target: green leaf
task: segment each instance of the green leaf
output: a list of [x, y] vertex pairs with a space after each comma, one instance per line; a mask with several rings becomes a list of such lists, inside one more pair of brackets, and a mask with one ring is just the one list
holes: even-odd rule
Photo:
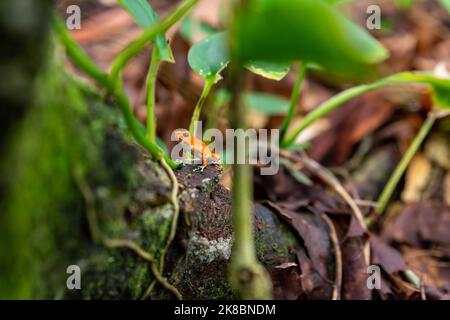
[[415, 1], [416, 0], [394, 0], [395, 4], [401, 8], [406, 9], [407, 9], [411, 7]]
[[229, 102], [231, 98], [231, 95], [228, 90], [224, 89], [225, 88], [221, 88], [214, 92], [214, 105], [222, 106]]
[[370, 66], [387, 58], [388, 54], [384, 47], [365, 31], [342, 15], [336, 8], [318, 0], [249, 0], [242, 11], [237, 12], [234, 27], [238, 50], [237, 54], [242, 63], [257, 60], [280, 61], [301, 61], [317, 63], [329, 71], [344, 74], [360, 74], [370, 70]]
[[189, 42], [192, 42], [193, 35], [194, 33], [195, 25], [193, 17], [191, 15], [187, 15], [181, 22], [180, 27], [180, 33], [185, 40]]
[[191, 43], [193, 42], [193, 38], [195, 33], [199, 31], [204, 35], [206, 36], [210, 36], [218, 32], [218, 31], [211, 26], [206, 23], [202, 21], [199, 21], [195, 19], [190, 15], [183, 19], [181, 23], [180, 30], [182, 37], [187, 41]]
[[439, 108], [450, 109], [450, 78], [441, 78], [436, 76], [430, 72], [406, 72], [402, 73], [396, 74], [386, 79], [388, 81], [392, 81], [392, 83], [401, 82], [399, 83], [410, 82], [415, 82], [424, 84], [430, 86], [433, 99], [435, 106]]
[[321, 0], [323, 1], [330, 5], [336, 5], [344, 2], [348, 2], [352, 0]]
[[220, 32], [208, 37], [192, 46], [188, 54], [188, 61], [191, 68], [205, 79], [212, 79], [216, 82], [221, 79], [220, 72], [228, 65], [229, 61], [228, 40], [227, 42], [228, 36], [226, 32]]
[[245, 93], [243, 97], [244, 99], [244, 103], [249, 107], [258, 112], [268, 116], [281, 115], [285, 114], [288, 112], [290, 104], [288, 100], [271, 94], [253, 92], [251, 93]]
[[[128, 12], [132, 15], [136, 22], [141, 28], [145, 30], [157, 24], [159, 20], [158, 16], [146, 0], [117, 0], [122, 7]], [[154, 41], [155, 45], [158, 49], [160, 58], [164, 61], [170, 62], [174, 62], [173, 54], [164, 34], [160, 34], [156, 36]]]
[[285, 149], [288, 151], [292, 152], [296, 152], [301, 150], [305, 150], [309, 148], [310, 148], [311, 144], [308, 142], [303, 142], [299, 143], [295, 143], [291, 145], [290, 145]]
[[286, 76], [290, 69], [290, 64], [286, 62], [278, 62], [256, 61], [250, 61], [245, 67], [249, 70], [254, 73], [262, 76], [266, 78], [279, 81], [283, 79]]
[[441, 5], [450, 13], [450, 0], [440, 0]]

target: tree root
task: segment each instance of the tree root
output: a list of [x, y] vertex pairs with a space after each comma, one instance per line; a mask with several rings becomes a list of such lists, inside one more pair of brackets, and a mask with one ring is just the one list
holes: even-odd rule
[[[173, 294], [177, 299], [181, 300], [182, 296], [176, 287], [167, 282], [161, 274], [156, 265], [155, 259], [147, 252], [142, 248], [132, 241], [123, 239], [108, 239], [104, 241], [105, 246], [111, 248], [126, 248], [131, 250], [139, 256], [145, 260], [149, 262], [151, 270], [155, 278], [162, 286]], [[147, 289], [146, 293], [150, 293]]]

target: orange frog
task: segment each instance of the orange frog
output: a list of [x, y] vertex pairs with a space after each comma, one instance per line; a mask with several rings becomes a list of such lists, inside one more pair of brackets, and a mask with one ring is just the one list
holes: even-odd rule
[[220, 162], [220, 156], [210, 150], [208, 146], [202, 141], [191, 135], [188, 131], [184, 130], [177, 130], [175, 133], [180, 140], [186, 144], [190, 146], [191, 151], [195, 154], [201, 154], [202, 160], [202, 171], [206, 167], [208, 159], [212, 159], [213, 162], [216, 163]]

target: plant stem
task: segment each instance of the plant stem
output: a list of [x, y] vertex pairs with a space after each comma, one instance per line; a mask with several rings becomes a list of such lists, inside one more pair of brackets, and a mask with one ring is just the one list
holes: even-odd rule
[[[269, 275], [265, 269], [258, 261], [256, 255], [253, 234], [253, 175], [252, 168], [248, 163], [242, 164], [236, 164], [238, 146], [234, 143], [233, 179], [232, 200], [232, 221], [234, 236], [231, 261], [229, 268], [229, 278], [231, 286], [238, 292], [243, 299], [271, 299], [272, 286]], [[245, 119], [246, 111], [246, 106], [242, 102], [242, 89], [244, 85], [244, 81], [242, 64], [237, 58], [237, 50], [234, 36], [239, 32], [231, 20], [230, 45], [231, 63], [228, 82], [231, 95], [229, 118], [233, 129], [246, 129], [246, 123]], [[233, 12], [237, 12], [246, 0], [235, 0], [233, 4]], [[245, 152], [247, 161], [248, 157], [248, 145], [244, 140], [244, 150], [238, 150], [241, 152]]]
[[156, 144], [156, 128], [155, 105], [155, 91], [157, 75], [160, 62], [160, 57], [158, 52], [158, 48], [154, 47], [147, 77], [147, 138], [150, 143]]
[[381, 215], [384, 211], [397, 185], [407, 168], [410, 162], [418, 150], [432, 128], [436, 120], [436, 115], [432, 112], [430, 112], [426, 120], [422, 126], [419, 132], [408, 149], [398, 165], [390, 178], [378, 200], [378, 206], [376, 210], [377, 214]]
[[288, 113], [282, 125], [280, 133], [280, 139], [283, 140], [286, 133], [291, 122], [298, 104], [301, 88], [307, 69], [307, 65], [305, 62], [300, 65], [300, 69], [298, 72], [296, 79], [291, 96], [290, 105]]
[[75, 41], [70, 37], [64, 24], [60, 19], [56, 18], [55, 17], [54, 22], [55, 29], [68, 54], [76, 65], [94, 79], [97, 83], [105, 88], [109, 94], [114, 96], [129, 129], [135, 140], [151, 154], [154, 159], [158, 161], [163, 157], [173, 169], [180, 167], [167, 155], [166, 156], [157, 144], [149, 142], [140, 127], [138, 122], [134, 116], [128, 98], [123, 91], [122, 86], [120, 82], [114, 82], [103, 73], [97, 67]]
[[200, 97], [197, 103], [191, 118], [189, 129], [191, 136], [194, 136], [195, 132], [195, 126], [196, 122], [200, 119], [200, 116], [203, 105], [205, 102], [211, 90], [215, 83], [215, 79], [213, 78], [207, 78], [206, 77], [204, 86]]
[[[230, 265], [229, 276], [231, 285], [237, 290], [243, 299], [271, 299], [271, 284], [270, 279], [265, 269], [261, 266], [256, 257], [253, 233], [253, 208], [252, 204], [253, 194], [253, 177], [252, 168], [248, 163], [244, 164], [236, 164], [236, 157], [239, 147], [235, 142], [234, 146], [233, 177], [232, 202], [232, 221], [234, 236], [234, 240], [232, 252], [232, 259]], [[229, 71], [236, 74], [230, 78], [232, 97], [230, 104], [230, 121], [234, 129], [246, 128], [245, 120], [246, 107], [241, 101], [241, 90], [243, 81], [239, 71]], [[247, 160], [248, 150], [248, 146], [245, 142], [244, 150], [239, 150], [239, 152], [245, 152]]]
[[162, 158], [163, 151], [155, 144], [148, 141], [145, 135], [142, 131], [133, 113], [128, 99], [124, 92], [122, 87], [120, 85], [120, 88], [116, 86], [115, 92], [116, 99], [119, 106], [126, 122], [128, 127], [136, 141], [149, 151], [153, 158], [158, 161]]
[[197, 0], [185, 0], [181, 5], [167, 17], [159, 23], [151, 28], [147, 30], [140, 36], [128, 45], [114, 60], [111, 66], [110, 77], [114, 84], [118, 80], [120, 72], [130, 59], [140, 52], [155, 36], [167, 30], [181, 19], [185, 14], [189, 12], [192, 7], [199, 1]]
[[55, 16], [54, 19], [54, 28], [58, 35], [68, 54], [76, 65], [92, 78], [99, 84], [104, 87], [110, 89], [110, 83], [107, 75], [100, 70], [92, 61], [88, 56], [72, 38], [68, 33], [65, 25], [61, 19]]
[[300, 124], [295, 131], [286, 138], [282, 140], [281, 147], [285, 148], [295, 143], [297, 136], [306, 128], [317, 120], [324, 116], [345, 102], [355, 97], [367, 92], [372, 91], [379, 88], [390, 84], [390, 82], [383, 79], [382, 80], [375, 82], [371, 84], [366, 84], [354, 87], [346, 90], [336, 95], [330, 99], [325, 102], [307, 115]]
[[146, 136], [141, 129], [139, 123], [135, 117], [132, 111], [128, 98], [123, 91], [123, 89], [116, 89], [115, 96], [116, 96], [117, 102], [125, 119], [127, 126], [132, 134], [135, 140], [151, 154], [154, 160], [158, 161], [162, 159], [162, 158], [169, 164], [172, 169], [177, 169], [180, 165], [174, 162], [169, 156], [165, 154], [159, 146], [155, 143], [149, 142]]

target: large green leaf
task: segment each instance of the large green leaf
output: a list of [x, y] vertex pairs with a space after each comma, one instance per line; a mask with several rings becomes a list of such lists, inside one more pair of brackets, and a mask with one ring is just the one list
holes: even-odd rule
[[[138, 25], [143, 29], [147, 29], [157, 24], [159, 20], [158, 16], [147, 1], [148, 0], [118, 0], [119, 4], [132, 15]], [[160, 57], [163, 61], [174, 62], [173, 54], [168, 43], [167, 42], [164, 34], [159, 34], [155, 39], [155, 44], [158, 49]]]
[[396, 74], [386, 79], [389, 82], [395, 83], [398, 82], [402, 83], [407, 82], [414, 82], [421, 83], [427, 85], [431, 88], [431, 92], [433, 97], [434, 103], [436, 107], [441, 108], [450, 109], [450, 78], [442, 78], [437, 76], [430, 72], [406, 72], [402, 73]]
[[440, 0], [442, 6], [450, 13], [450, 0]]
[[320, 0], [249, 0], [242, 10], [237, 13], [233, 28], [237, 42], [238, 56], [243, 63], [253, 60], [282, 61], [299, 61], [314, 62], [322, 66], [329, 71], [346, 74], [357, 74], [369, 69], [370, 65], [380, 62], [388, 56], [387, 52], [372, 36], [342, 15], [336, 8]]

